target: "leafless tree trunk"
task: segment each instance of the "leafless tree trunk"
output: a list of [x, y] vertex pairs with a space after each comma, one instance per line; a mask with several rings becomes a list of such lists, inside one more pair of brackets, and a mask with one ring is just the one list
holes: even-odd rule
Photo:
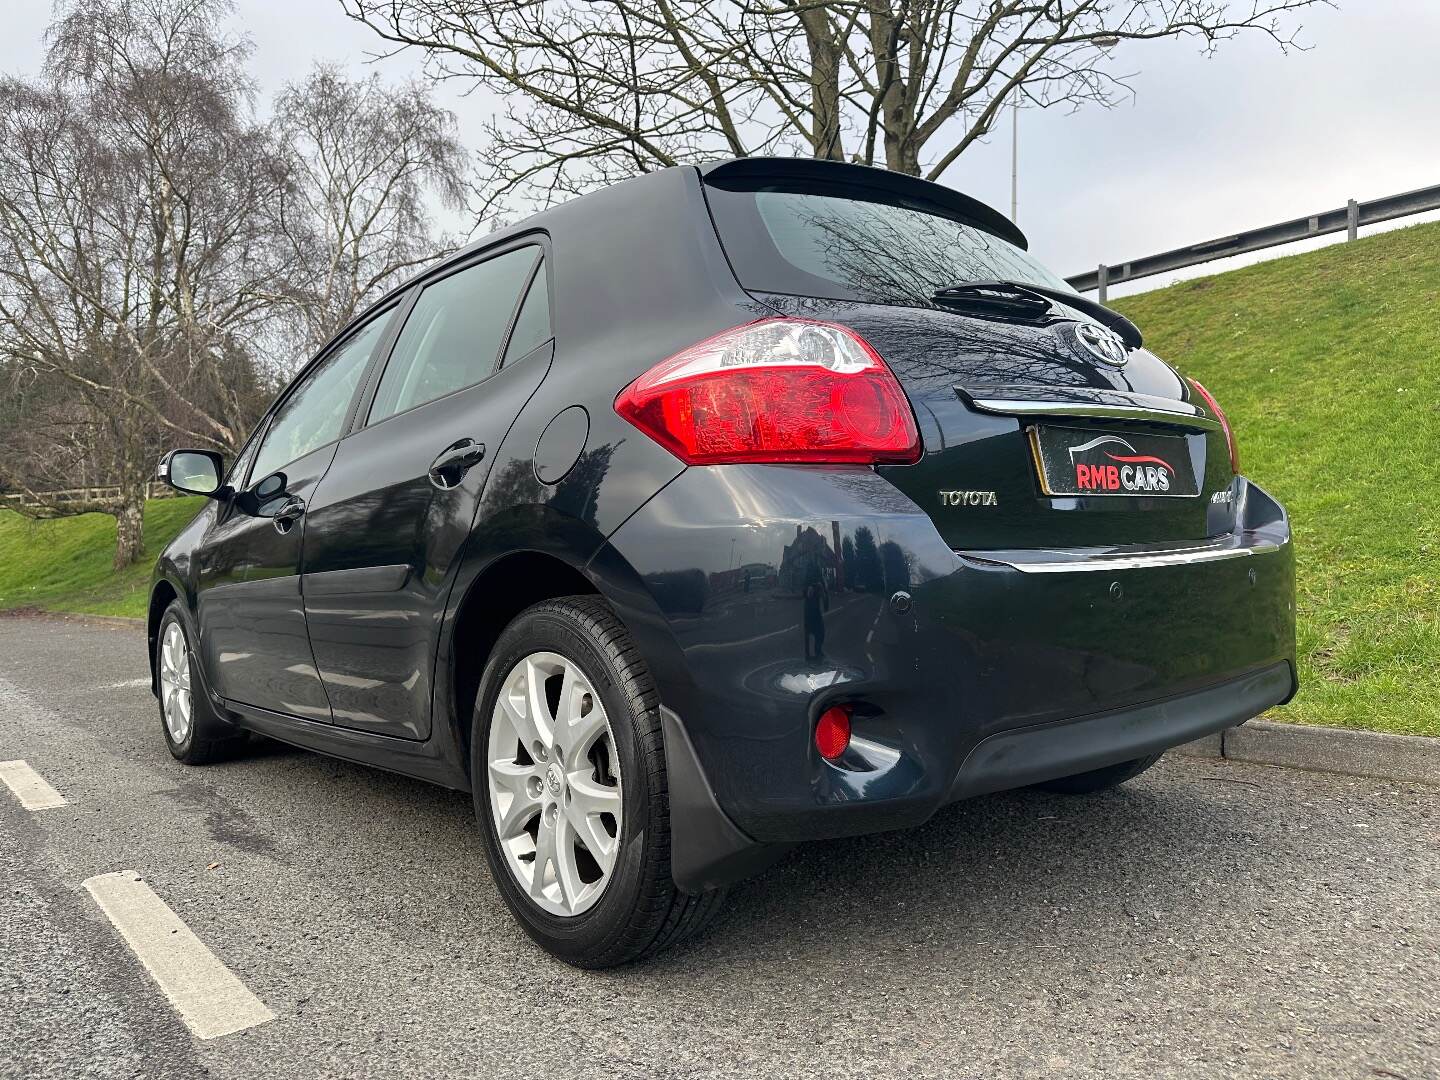
[[39, 508], [49, 514], [102, 510], [118, 517], [116, 566], [131, 563], [143, 550], [143, 493], [161, 443], [181, 441], [224, 448], [237, 446], [268, 390], [256, 362], [267, 332], [258, 319], [282, 299], [288, 272], [275, 223], [290, 194], [287, 170], [267, 131], [249, 119], [243, 47], [220, 32], [221, 0], [65, 0], [57, 9], [45, 74], [39, 81], [0, 80], [0, 372], [11, 386], [26, 386], [35, 406], [7, 431], [0, 468], [9, 484], [26, 491], [68, 476], [100, 474], [121, 489], [117, 499]]
[[783, 152], [850, 160], [938, 180], [965, 150], [991, 131], [1005, 104], [1017, 97], [1030, 106], [1112, 104], [1129, 91], [1114, 49], [1163, 38], [1196, 38], [1207, 52], [1241, 33], [1263, 34], [1285, 51], [1295, 44], [1293, 13], [1329, 0], [594, 0], [486, 0], [339, 0], [345, 11], [395, 47], [424, 50], [434, 79], [468, 79], [504, 98], [507, 109], [491, 127], [491, 204], [515, 198], [542, 202], [638, 172], [711, 158]]

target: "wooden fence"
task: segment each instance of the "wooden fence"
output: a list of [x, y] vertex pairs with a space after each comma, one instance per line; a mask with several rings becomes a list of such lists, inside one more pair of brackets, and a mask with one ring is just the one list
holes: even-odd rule
[[[69, 505], [80, 505], [109, 499], [118, 500], [120, 496], [120, 485], [80, 487], [32, 493], [11, 493], [0, 495], [0, 505], [32, 508], [51, 507], [62, 509]], [[173, 497], [180, 493], [161, 481], [151, 481], [146, 484], [146, 499]]]

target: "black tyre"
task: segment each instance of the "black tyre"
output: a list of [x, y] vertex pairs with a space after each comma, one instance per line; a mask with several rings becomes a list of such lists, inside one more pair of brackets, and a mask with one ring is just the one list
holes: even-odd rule
[[718, 891], [696, 896], [680, 892], [671, 879], [667, 780], [657, 694], [649, 672], [623, 626], [603, 601], [585, 595], [542, 602], [521, 613], [503, 632], [486, 665], [477, 697], [470, 745], [474, 803], [490, 868], [501, 894], [526, 932], [553, 956], [581, 968], [605, 968], [633, 961], [697, 932], [716, 915], [723, 895]]
[[173, 601], [165, 612], [157, 632], [155, 664], [162, 735], [172, 755], [186, 765], [205, 765], [231, 756], [243, 741], [243, 734], [216, 716], [204, 691], [198, 664], [191, 643], [191, 636], [178, 601]]
[[1096, 793], [1113, 788], [1143, 773], [1160, 760], [1162, 754], [1155, 754], [1103, 768], [1043, 782], [1033, 786], [1048, 791], [1069, 794], [1087, 794]]

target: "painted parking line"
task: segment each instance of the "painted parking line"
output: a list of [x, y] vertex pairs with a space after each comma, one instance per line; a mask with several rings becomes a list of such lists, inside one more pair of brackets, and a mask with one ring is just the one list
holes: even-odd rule
[[0, 761], [0, 778], [25, 809], [33, 811], [66, 805], [66, 800], [37, 772], [25, 760]]
[[234, 975], [135, 872], [127, 870], [92, 877], [83, 884], [164, 993], [187, 1026], [199, 1039], [210, 1039], [244, 1030], [274, 1019], [276, 1015]]

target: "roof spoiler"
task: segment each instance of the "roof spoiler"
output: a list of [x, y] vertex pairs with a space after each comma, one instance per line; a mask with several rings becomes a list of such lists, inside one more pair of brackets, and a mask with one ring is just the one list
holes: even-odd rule
[[747, 187], [768, 181], [782, 181], [796, 185], [832, 183], [871, 188], [881, 193], [930, 203], [945, 212], [1028, 251], [1028, 241], [1024, 233], [1004, 215], [978, 200], [937, 183], [880, 168], [837, 161], [807, 158], [750, 157], [700, 164], [698, 168], [705, 182], [717, 187]]

